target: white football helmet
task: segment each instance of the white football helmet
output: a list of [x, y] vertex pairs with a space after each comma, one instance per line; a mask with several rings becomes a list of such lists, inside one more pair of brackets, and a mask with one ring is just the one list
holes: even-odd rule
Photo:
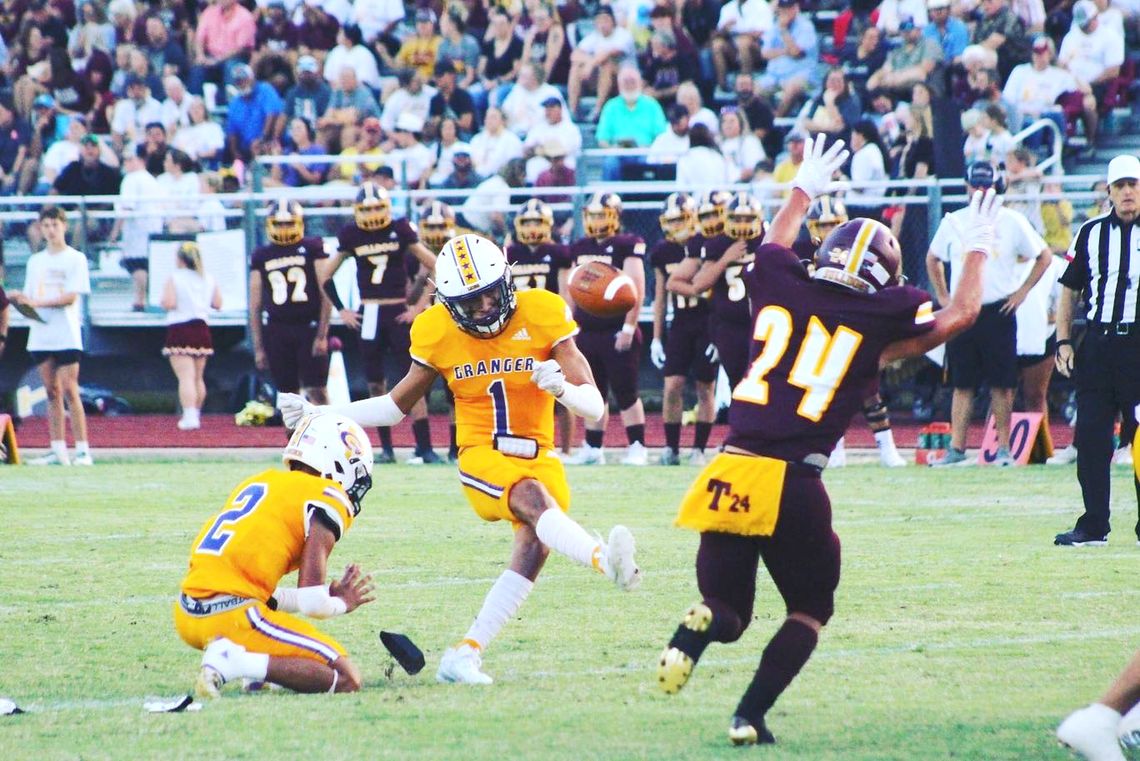
[[331, 413], [308, 415], [299, 422], [283, 453], [283, 463], [299, 462], [313, 469], [323, 477], [338, 483], [349, 497], [354, 507], [354, 516], [360, 513], [362, 499], [372, 486], [373, 455], [371, 445], [366, 433], [357, 423], [342, 415]]
[[436, 295], [462, 329], [476, 337], [491, 338], [502, 332], [517, 306], [515, 289], [505, 254], [495, 243], [478, 235], [466, 234], [453, 238], [445, 244], [436, 261], [435, 272]]

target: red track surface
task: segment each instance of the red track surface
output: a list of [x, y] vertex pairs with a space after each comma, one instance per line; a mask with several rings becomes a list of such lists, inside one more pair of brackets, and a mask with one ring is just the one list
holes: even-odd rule
[[[239, 427], [234, 424], [232, 415], [204, 415], [201, 430], [184, 432], [176, 429], [177, 415], [135, 415], [104, 417], [88, 415], [89, 440], [94, 448], [239, 447], [278, 447], [286, 443], [285, 429], [278, 427]], [[46, 418], [28, 418], [18, 428], [19, 445], [26, 448], [44, 448], [49, 444]], [[894, 424], [896, 442], [901, 447], [914, 447], [923, 424], [898, 419]], [[851, 448], [874, 448], [873, 435], [860, 419], [847, 432], [847, 446]], [[664, 446], [664, 432], [660, 415], [648, 415], [646, 423], [646, 444], [651, 447]], [[442, 415], [431, 418], [432, 438], [437, 448], [445, 448], [448, 441], [448, 418]], [[607, 446], [625, 446], [626, 438], [619, 419], [612, 415], [605, 441]], [[410, 423], [406, 420], [393, 429], [394, 446], [410, 448], [414, 444]], [[1054, 444], [1060, 448], [1071, 442], [1072, 432], [1066, 424], [1054, 424], [1051, 428]], [[981, 445], [982, 427], [976, 423], [970, 430], [968, 446], [977, 447]], [[727, 426], [715, 426], [710, 441], [711, 446], [719, 445], [726, 431]], [[692, 426], [682, 430], [682, 447], [688, 446], [692, 440]], [[375, 432], [370, 432], [375, 443]]]

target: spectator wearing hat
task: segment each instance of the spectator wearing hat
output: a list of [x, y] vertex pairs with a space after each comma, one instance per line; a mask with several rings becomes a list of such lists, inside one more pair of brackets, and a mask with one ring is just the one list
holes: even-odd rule
[[318, 117], [326, 112], [333, 90], [320, 74], [320, 67], [316, 59], [311, 54], [298, 57], [296, 68], [296, 82], [287, 92], [285, 97], [284, 112], [287, 119], [300, 118], [305, 119], [312, 127], [316, 128]]
[[741, 76], [749, 77], [760, 68], [762, 36], [774, 26], [772, 6], [763, 0], [729, 0], [720, 10], [715, 35], [712, 40], [712, 54], [716, 75], [717, 86], [723, 90], [727, 89], [727, 74], [733, 70], [738, 70]]
[[523, 40], [515, 34], [511, 17], [504, 8], [497, 6], [491, 10], [487, 37], [483, 42], [474, 80], [469, 89], [481, 111], [485, 111], [488, 105], [497, 106], [506, 96], [515, 81], [522, 62], [524, 47]]
[[[1053, 65], [1054, 44], [1050, 38], [1040, 34], [1033, 40], [1031, 63], [1017, 65], [1012, 71], [1002, 91], [1002, 98], [1010, 104], [1021, 124], [1027, 124], [1055, 110], [1056, 105], [1060, 105], [1065, 121], [1079, 117], [1084, 117], [1086, 133], [1095, 135], [1097, 122], [1096, 100], [1088, 83], [1079, 81], [1066, 69]], [[1064, 129], [1066, 124], [1062, 123], [1058, 127]]]
[[386, 133], [392, 133], [397, 117], [404, 113], [410, 113], [426, 122], [429, 115], [431, 100], [435, 93], [435, 89], [425, 84], [425, 79], [416, 68], [405, 68], [397, 72], [398, 88], [389, 94], [385, 101], [381, 117], [381, 124]]
[[31, 130], [23, 120], [16, 119], [15, 109], [10, 100], [0, 98], [0, 195], [7, 196], [29, 191], [30, 178], [23, 178], [33, 167], [34, 161], [29, 160], [27, 149], [31, 141]]
[[352, 145], [356, 141], [358, 125], [365, 119], [371, 117], [379, 117], [380, 109], [371, 91], [357, 80], [355, 69], [344, 67], [340, 71], [337, 86], [333, 91], [326, 108], [317, 121], [317, 125], [320, 141], [329, 148], [331, 152], [339, 152], [342, 148]]
[[675, 103], [668, 109], [667, 114], [669, 128], [656, 137], [650, 147], [647, 156], [647, 162], [657, 164], [675, 164], [679, 158], [687, 152], [690, 146], [689, 136], [691, 120], [689, 112], [685, 107]]
[[[1016, 311], [1051, 264], [1052, 255], [1048, 247], [1023, 215], [1009, 208], [999, 210], [995, 237], [984, 274], [981, 312], [976, 323], [947, 344], [946, 358], [953, 390], [951, 421], [951, 447], [944, 456], [931, 461], [932, 466], [970, 465], [965, 453], [967, 432], [972, 414], [975, 391], [980, 385], [988, 385], [998, 444], [995, 466], [1015, 465], [1009, 449], [1010, 426], [1014, 391], [1018, 385]], [[937, 301], [945, 306], [959, 285], [963, 258], [967, 252], [962, 240], [970, 211], [964, 208], [947, 215], [940, 224], [930, 244], [926, 260], [927, 273]], [[998, 180], [997, 172], [990, 162], [974, 162], [968, 166], [965, 179], [968, 195], [994, 187]], [[950, 265], [951, 277], [948, 289], [944, 267]]]
[[172, 145], [190, 156], [205, 167], [217, 168], [226, 147], [226, 137], [221, 125], [210, 119], [203, 100], [196, 96], [192, 96], [189, 112], [190, 125], [178, 129], [173, 138]]
[[[618, 84], [619, 96], [612, 99], [603, 107], [596, 132], [596, 139], [601, 147], [617, 147], [626, 148], [651, 146], [656, 137], [667, 129], [667, 123], [661, 105], [643, 92], [641, 76], [636, 67], [630, 64], [622, 67], [618, 73]], [[624, 157], [608, 157], [602, 171], [607, 180], [621, 180], [622, 165], [640, 163], [640, 158]]]
[[[378, 160], [363, 163], [345, 162], [338, 164], [334, 174], [341, 181], [356, 184], [362, 181], [364, 176], [373, 171], [384, 163], [381, 159], [385, 154], [382, 144], [382, 131], [379, 119], [375, 116], [367, 116], [362, 121], [359, 129], [352, 132], [353, 142], [345, 145], [338, 155], [342, 157], [375, 156]], [[323, 152], [317, 144], [315, 153]]]
[[37, 170], [39, 174], [38, 180], [34, 185], [34, 193], [38, 195], [47, 194], [54, 183], [64, 168], [80, 158], [80, 140], [89, 133], [83, 118], [72, 118], [68, 123], [68, 128], [64, 139], [55, 141], [40, 155]]
[[549, 97], [542, 102], [542, 120], [527, 132], [523, 145], [524, 155], [527, 159], [526, 174], [528, 181], [535, 182], [539, 174], [549, 166], [547, 159], [539, 154], [542, 146], [553, 140], [557, 140], [566, 152], [565, 162], [567, 167], [576, 170], [576, 160], [582, 149], [582, 137], [580, 129], [568, 116], [562, 100], [556, 97]]
[[[794, 179], [804, 158], [804, 148], [807, 135], [798, 129], [794, 129], [785, 136], [784, 145], [786, 156], [776, 164], [772, 174], [772, 181], [777, 184], [791, 183]], [[790, 196], [790, 188], [784, 191], [784, 197]]]
[[[98, 136], [87, 134], [80, 139], [80, 151], [79, 158], [66, 166], [52, 184], [51, 194], [70, 196], [110, 196], [119, 194], [121, 180], [119, 169], [104, 162], [101, 157], [102, 147]], [[111, 219], [98, 219], [87, 215], [87, 241], [102, 241], [106, 239], [111, 227]], [[87, 204], [87, 209], [96, 211], [109, 210], [110, 206], [103, 203]], [[78, 224], [81, 220], [77, 218], [74, 222]]]
[[961, 64], [961, 57], [970, 40], [969, 30], [964, 21], [951, 13], [952, 0], [927, 0], [927, 8], [929, 23], [922, 27], [924, 37], [938, 43], [943, 52], [942, 61], [946, 66], [955, 66]]
[[338, 82], [342, 70], [346, 68], [353, 69], [359, 82], [374, 92], [381, 90], [381, 81], [376, 59], [370, 50], [363, 44], [361, 31], [358, 27], [350, 25], [339, 30], [336, 46], [325, 57], [323, 72], [324, 79], [331, 85]]
[[800, 13], [798, 0], [777, 0], [776, 22], [762, 37], [761, 55], [768, 63], [758, 83], [762, 92], [772, 94], [780, 94], [775, 116], [783, 116], [789, 113], [798, 105], [805, 90], [818, 84], [819, 44], [814, 26], [808, 17]]
[[483, 129], [470, 140], [471, 155], [475, 170], [484, 177], [497, 173], [508, 160], [523, 156], [523, 143], [515, 134], [506, 129], [504, 117], [501, 110], [493, 106], [486, 110]]
[[469, 137], [477, 128], [474, 99], [468, 92], [458, 85], [458, 75], [455, 62], [445, 59], [435, 65], [434, 70], [436, 79], [437, 91], [430, 101], [429, 112], [430, 122], [436, 129], [443, 118], [456, 119], [462, 137]]
[[396, 120], [393, 132], [393, 141], [395, 148], [389, 152], [386, 163], [393, 168], [397, 183], [408, 188], [423, 188], [434, 164], [434, 158], [431, 152], [421, 141], [425, 121], [412, 113], [402, 113]]
[[[507, 126], [521, 138], [526, 139], [530, 130], [544, 121], [544, 103], [553, 98], [563, 104], [563, 98], [558, 89], [542, 80], [543, 67], [533, 64], [523, 64], [516, 83], [500, 106], [506, 118]], [[566, 113], [566, 118], [572, 117], [572, 113]]]
[[468, 90], [475, 81], [481, 51], [478, 41], [467, 32], [467, 23], [458, 7], [451, 6], [440, 18], [441, 43], [437, 51], [436, 64], [450, 60], [456, 74], [458, 87], [464, 90]]
[[443, 39], [435, 31], [436, 15], [430, 8], [420, 8], [415, 15], [415, 33], [404, 40], [395, 58], [398, 66], [416, 68], [425, 81], [432, 77], [439, 47]]
[[616, 24], [613, 9], [607, 5], [600, 5], [594, 15], [594, 30], [580, 41], [571, 54], [571, 66], [568, 84], [568, 103], [572, 114], [577, 113], [582, 94], [591, 89], [597, 94], [597, 104], [586, 120], [591, 121], [597, 120], [613, 89], [619, 66], [624, 62], [635, 58], [635, 46], [633, 38], [628, 30]]
[[905, 96], [916, 82], [925, 82], [938, 85], [931, 88], [936, 96], [945, 92], [945, 82], [936, 72], [943, 60], [943, 50], [937, 42], [925, 36], [912, 17], [906, 16], [901, 19], [899, 27], [904, 43], [891, 51], [882, 67], [869, 78], [867, 86], [872, 89], [884, 89], [899, 97]]
[[145, 79], [133, 73], [127, 77], [126, 84], [127, 98], [116, 102], [111, 122], [111, 133], [116, 152], [121, 153], [127, 142], [140, 142], [144, 138], [146, 125], [155, 122], [162, 122], [162, 106], [151, 94]]
[[[1091, 88], [1098, 106], [1105, 103], [1111, 87], [1115, 87], [1124, 59], [1125, 46], [1123, 38], [1108, 25], [1101, 24], [1097, 5], [1090, 0], [1078, 0], [1073, 7], [1073, 18], [1071, 27], [1062, 40], [1056, 64], [1068, 71], [1078, 80]], [[1095, 118], [1091, 129], [1086, 115], [1086, 136], [1090, 147], [1095, 146], [1097, 127]]]
[[238, 92], [229, 105], [226, 123], [227, 144], [230, 154], [234, 159], [251, 160], [254, 156], [259, 155], [278, 142], [284, 126], [283, 103], [275, 89], [267, 83], [256, 81], [248, 64], [239, 64], [233, 68], [233, 84]]
[[[558, 187], [577, 187], [576, 171], [566, 163], [567, 151], [559, 139], [555, 137], [550, 139], [540, 147], [539, 154], [549, 162], [549, 166], [538, 175], [534, 185], [541, 188]], [[572, 199], [567, 195], [545, 195], [541, 198], [548, 203], [569, 203]], [[557, 216], [565, 217], [564, 213]]]
[[981, 0], [982, 17], [974, 27], [971, 42], [979, 45], [997, 54], [999, 78], [999, 82], [1006, 79], [1014, 66], [1028, 61], [1030, 57], [1030, 37], [1023, 22], [1011, 9], [1007, 0]]
[[255, 48], [256, 38], [256, 20], [252, 13], [234, 0], [218, 0], [203, 10], [199, 16], [193, 40], [192, 64], [189, 77], [189, 88], [194, 94], [203, 95], [203, 86], [207, 81], [219, 85], [219, 100], [224, 100], [225, 90], [223, 85], [233, 80], [232, 70], [237, 66], [243, 64]]

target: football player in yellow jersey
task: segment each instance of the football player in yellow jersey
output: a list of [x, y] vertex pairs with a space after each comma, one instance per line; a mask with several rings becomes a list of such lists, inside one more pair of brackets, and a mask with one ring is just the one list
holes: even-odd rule
[[[374, 599], [371, 578], [352, 563], [339, 581], [325, 582], [329, 554], [360, 512], [360, 502], [371, 486], [372, 449], [362, 428], [341, 415], [323, 414], [306, 418], [297, 426], [282, 456], [289, 471], [265, 470], [236, 486], [222, 511], [209, 518], [193, 542], [187, 574], [174, 607], [175, 627], [184, 642], [204, 652], [195, 690], [201, 698], [216, 698], [225, 682], [239, 678], [270, 682], [301, 692], [349, 692], [359, 690], [362, 676], [339, 643], [293, 613], [320, 619], [347, 613]], [[281, 577], [298, 570], [297, 588], [278, 587]]]
[[[463, 640], [444, 654], [437, 673], [439, 681], [488, 684], [493, 680], [481, 671], [481, 653], [527, 597], [551, 549], [603, 574], [627, 591], [640, 583], [632, 534], [624, 526], [613, 527], [607, 543], [592, 537], [565, 513], [571, 500], [562, 464], [553, 450], [553, 411], [555, 399], [573, 413], [594, 421], [602, 415], [605, 405], [574, 339], [578, 329], [566, 303], [555, 293], [538, 289], [516, 293], [505, 254], [491, 241], [476, 235], [462, 235], [446, 243], [437, 260], [435, 275], [438, 303], [418, 316], [412, 326], [412, 368], [388, 395], [330, 408], [364, 425], [390, 425], [398, 422], [441, 374], [455, 396], [461, 486], [476, 513], [486, 521], [507, 520], [516, 528], [511, 562], [490, 590], [475, 621]], [[278, 399], [287, 426], [317, 409], [296, 395], [283, 394]]]

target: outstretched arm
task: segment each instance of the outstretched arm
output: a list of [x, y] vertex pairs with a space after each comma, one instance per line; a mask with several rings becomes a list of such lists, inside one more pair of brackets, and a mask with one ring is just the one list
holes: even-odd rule
[[793, 183], [793, 190], [769, 226], [764, 239], [765, 244], [773, 243], [789, 248], [793, 245], [811, 203], [816, 197], [839, 190], [844, 184], [835, 182], [831, 179], [847, 160], [849, 153], [844, 147], [844, 141], [838, 139], [825, 151], [826, 135], [820, 134], [805, 140], [804, 157]]

